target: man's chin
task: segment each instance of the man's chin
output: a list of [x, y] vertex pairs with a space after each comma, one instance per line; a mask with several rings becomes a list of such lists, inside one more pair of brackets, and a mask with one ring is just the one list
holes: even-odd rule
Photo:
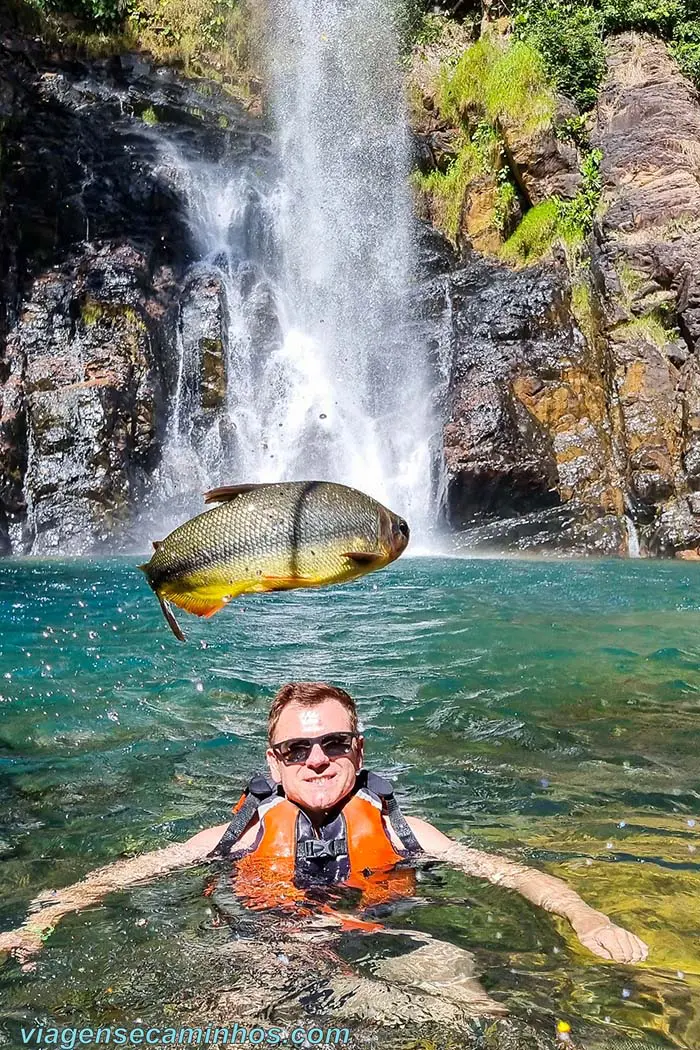
[[334, 777], [333, 779], [316, 783], [311, 783], [307, 782], [304, 789], [304, 804], [311, 808], [318, 809], [330, 809], [340, 802], [343, 797], [343, 793], [339, 788], [337, 781]]

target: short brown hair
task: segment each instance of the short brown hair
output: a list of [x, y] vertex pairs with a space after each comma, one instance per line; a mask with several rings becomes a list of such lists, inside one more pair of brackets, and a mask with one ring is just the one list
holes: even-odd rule
[[278, 692], [274, 698], [268, 716], [268, 738], [271, 743], [281, 714], [285, 707], [293, 703], [303, 707], [313, 707], [329, 699], [338, 701], [347, 711], [351, 720], [351, 729], [356, 732], [358, 727], [357, 709], [354, 701], [348, 693], [341, 689], [324, 682], [297, 682], [284, 685]]

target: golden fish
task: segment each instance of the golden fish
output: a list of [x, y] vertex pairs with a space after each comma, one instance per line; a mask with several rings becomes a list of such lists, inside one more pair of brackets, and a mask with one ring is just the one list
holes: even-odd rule
[[169, 626], [180, 640], [185, 639], [171, 610], [170, 603], [199, 616], [211, 616], [240, 594], [320, 586], [348, 581], [385, 566], [400, 556], [409, 541], [409, 527], [404, 520], [361, 492], [339, 484], [315, 481], [271, 484], [249, 484], [215, 489], [205, 494], [205, 502], [222, 504], [185, 522], [163, 540], [154, 542], [154, 553], [148, 563], [141, 566], [157, 596]]

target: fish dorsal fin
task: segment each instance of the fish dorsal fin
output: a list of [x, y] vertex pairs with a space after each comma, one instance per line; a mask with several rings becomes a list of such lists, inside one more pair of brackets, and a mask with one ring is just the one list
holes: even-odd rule
[[371, 564], [382, 559], [382, 554], [371, 552], [350, 552], [343, 552], [343, 556], [352, 560], [360, 564]]
[[153, 540], [152, 542], [152, 546], [154, 551], [157, 551], [162, 544], [162, 540]]
[[256, 483], [250, 483], [233, 486], [226, 486], [217, 488], [210, 490], [204, 494], [204, 501], [206, 504], [213, 503], [221, 503], [230, 501], [243, 494], [264, 486]]

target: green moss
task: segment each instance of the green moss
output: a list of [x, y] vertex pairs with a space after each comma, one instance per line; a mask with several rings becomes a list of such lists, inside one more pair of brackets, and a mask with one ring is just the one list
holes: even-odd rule
[[555, 99], [540, 54], [525, 41], [515, 40], [503, 41], [487, 34], [466, 50], [454, 69], [442, 71], [438, 102], [443, 116], [454, 122], [459, 120], [471, 123], [485, 118], [493, 124], [499, 123], [519, 128], [524, 133], [531, 133], [551, 123], [556, 107]]
[[580, 260], [582, 246], [593, 225], [593, 220], [600, 201], [601, 186], [600, 167], [602, 156], [601, 150], [592, 150], [584, 159], [581, 169], [582, 180], [580, 190], [572, 200], [563, 200], [557, 197], [548, 198], [526, 213], [520, 225], [502, 247], [501, 256], [504, 260], [523, 265], [536, 261], [544, 256], [558, 240], [566, 247], [570, 268], [574, 271]]
[[621, 287], [623, 299], [626, 306], [630, 306], [635, 294], [639, 291], [646, 281], [644, 275], [632, 268], [628, 262], [623, 262], [617, 269], [617, 274]]
[[159, 123], [157, 115], [153, 107], [149, 106], [141, 114], [141, 118], [146, 124], [151, 126]]
[[88, 299], [81, 306], [81, 316], [84, 324], [90, 327], [97, 323], [102, 317], [104, 313], [104, 309], [102, 305], [93, 301]]
[[456, 241], [460, 226], [464, 198], [471, 183], [485, 172], [484, 158], [478, 147], [470, 139], [464, 139], [460, 146], [458, 154], [444, 173], [436, 170], [424, 176], [419, 174], [415, 180], [420, 190], [430, 196], [434, 204], [436, 224], [452, 241]]
[[678, 334], [668, 330], [657, 315], [652, 314], [646, 317], [634, 319], [614, 329], [617, 337], [626, 340], [639, 340], [651, 343], [661, 349]]
[[494, 223], [501, 234], [505, 234], [511, 223], [517, 204], [517, 194], [514, 185], [507, 177], [507, 169], [500, 169], [506, 174], [506, 178], [499, 178], [494, 213]]
[[571, 288], [571, 309], [579, 328], [584, 335], [588, 344], [592, 345], [595, 341], [597, 326], [588, 274], [587, 272], [581, 272], [576, 275]]
[[500, 255], [506, 261], [521, 265], [535, 262], [541, 258], [549, 251], [559, 235], [559, 201], [555, 198], [549, 198], [528, 211], [515, 231], [502, 247]]

